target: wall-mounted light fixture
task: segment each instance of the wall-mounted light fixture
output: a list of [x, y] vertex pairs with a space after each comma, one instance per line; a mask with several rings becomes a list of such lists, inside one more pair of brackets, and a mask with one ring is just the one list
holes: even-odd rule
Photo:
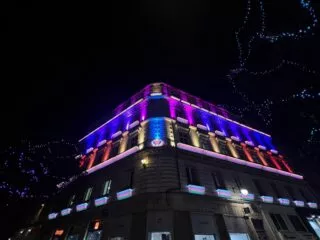
[[141, 163], [144, 169], [146, 168], [148, 164], [148, 160], [147, 159], [143, 159], [142, 158]]

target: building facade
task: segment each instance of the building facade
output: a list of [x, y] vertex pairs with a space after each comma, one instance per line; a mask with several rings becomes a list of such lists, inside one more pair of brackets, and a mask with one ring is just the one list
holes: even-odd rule
[[47, 202], [33, 223], [17, 232], [13, 239], [92, 240], [123, 240], [127, 239], [170, 240], [203, 240], [292, 239], [320, 239], [320, 215], [317, 197], [302, 176], [293, 171], [283, 155], [279, 154], [269, 135], [238, 122], [226, 111], [198, 98], [163, 83], [155, 83], [147, 86], [116, 109], [111, 119], [78, 141], [84, 152], [77, 157], [82, 174], [58, 185], [60, 193]]

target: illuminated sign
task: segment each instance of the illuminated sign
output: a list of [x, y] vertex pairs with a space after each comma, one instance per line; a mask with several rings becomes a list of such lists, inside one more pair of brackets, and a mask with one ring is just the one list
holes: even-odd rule
[[151, 141], [151, 145], [154, 147], [160, 147], [164, 145], [164, 141], [160, 139], [155, 139]]
[[71, 208], [67, 208], [62, 210], [61, 211], [61, 216], [65, 216], [70, 214], [72, 209]]

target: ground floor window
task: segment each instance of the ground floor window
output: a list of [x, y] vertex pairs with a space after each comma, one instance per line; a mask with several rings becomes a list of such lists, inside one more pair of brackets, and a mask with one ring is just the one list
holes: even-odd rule
[[151, 240], [171, 240], [171, 233], [169, 232], [152, 232], [151, 235]]
[[233, 240], [250, 240], [249, 236], [247, 235], [249, 234], [243, 233], [229, 233], [230, 239]]
[[109, 240], [125, 240], [125, 238], [123, 237], [113, 237], [109, 238]]
[[96, 221], [92, 221], [89, 225], [87, 235], [85, 239], [86, 240], [100, 240], [102, 236], [102, 221], [100, 220], [94, 220]]
[[310, 220], [312, 219], [308, 220], [309, 222], [309, 223], [319, 238], [320, 238], [320, 221], [318, 221], [315, 219]]
[[215, 240], [215, 239], [214, 235], [195, 235], [195, 240]]

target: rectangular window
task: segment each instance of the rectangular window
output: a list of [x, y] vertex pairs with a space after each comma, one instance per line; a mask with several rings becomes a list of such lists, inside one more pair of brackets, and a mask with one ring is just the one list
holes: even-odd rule
[[288, 217], [294, 227], [296, 231], [301, 231], [305, 232], [307, 231], [305, 227], [300, 220], [298, 216], [292, 215], [288, 215]]
[[230, 155], [230, 152], [226, 142], [227, 141], [220, 138], [216, 138], [219, 146], [220, 152], [222, 154], [226, 155]]
[[200, 185], [200, 183], [198, 175], [196, 169], [191, 167], [187, 167], [186, 169], [187, 179], [188, 184]]
[[212, 151], [211, 142], [210, 144], [209, 136], [208, 136], [201, 134], [200, 137], [200, 147], [206, 150]]
[[263, 196], [266, 195], [264, 189], [263, 191], [263, 187], [261, 185], [260, 181], [256, 179], [253, 179], [253, 184], [254, 182], [255, 187], [257, 190], [259, 194], [259, 195]]
[[255, 163], [260, 164], [261, 164], [261, 162], [259, 156], [258, 156], [256, 151], [253, 149], [249, 147], [247, 147], [247, 149], [252, 158]]
[[130, 136], [130, 148], [137, 146], [138, 146], [138, 135], [139, 134], [135, 133], [131, 135]]
[[242, 146], [238, 144], [234, 144], [234, 146], [238, 154], [240, 159], [245, 160], [247, 160], [247, 158], [244, 151]]
[[249, 234], [243, 233], [229, 233], [230, 239], [231, 240], [250, 240], [249, 236], [247, 235]]
[[119, 151], [119, 146], [120, 146], [119, 142], [114, 142], [116, 143], [112, 143], [112, 148], [110, 153], [110, 157], [114, 157], [114, 156], [118, 155]]
[[251, 220], [255, 230], [258, 231], [264, 231], [264, 229], [263, 220], [259, 219], [257, 219], [251, 218]]
[[205, 235], [201, 234], [201, 235], [196, 234], [195, 236], [194, 234], [194, 239], [197, 240], [215, 240], [215, 236], [213, 235]]
[[87, 201], [90, 199], [92, 191], [93, 188], [91, 187], [89, 187], [86, 191], [84, 195], [84, 199], [82, 200]]
[[277, 229], [278, 230], [288, 230], [287, 226], [284, 221], [281, 215], [279, 214], [270, 214], [270, 216], [273, 222]]
[[216, 189], [226, 189], [226, 187], [224, 181], [220, 172], [212, 172], [212, 178]]
[[151, 240], [171, 240], [171, 236], [170, 232], [152, 232], [151, 235]]
[[109, 194], [111, 186], [111, 182], [113, 181], [110, 180], [108, 180], [104, 182], [102, 189], [102, 195], [106, 195]]
[[275, 194], [276, 197], [279, 198], [283, 196], [281, 195], [280, 195], [277, 187], [275, 183], [271, 183], [270, 185]]
[[179, 128], [179, 142], [190, 145], [190, 138], [189, 131], [181, 128]]

